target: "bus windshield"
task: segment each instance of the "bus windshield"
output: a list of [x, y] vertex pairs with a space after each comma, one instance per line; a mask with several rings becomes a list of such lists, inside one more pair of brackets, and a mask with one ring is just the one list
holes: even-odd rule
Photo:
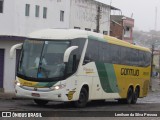
[[63, 58], [65, 50], [70, 46], [70, 41], [49, 41], [31, 40], [25, 40], [25, 42], [24, 42], [21, 54], [18, 69], [18, 74], [21, 75], [28, 77], [35, 78], [52, 78], [63, 77], [64, 75], [65, 65], [63, 62]]

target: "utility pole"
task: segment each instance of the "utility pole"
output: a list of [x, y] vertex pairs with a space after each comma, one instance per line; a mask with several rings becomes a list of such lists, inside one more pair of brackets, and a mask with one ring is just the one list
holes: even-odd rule
[[101, 13], [101, 9], [100, 5], [98, 5], [97, 10], [96, 23], [96, 32], [99, 33], [100, 31], [100, 25]]
[[152, 49], [151, 53], [152, 51], [151, 60], [151, 76], [150, 76], [151, 78], [150, 83], [150, 87], [149, 85], [151, 91], [152, 89], [152, 82], [153, 70], [153, 64], [154, 52], [154, 44], [152, 44], [152, 46], [151, 51]]
[[[159, 71], [160, 69], [160, 50], [159, 52]], [[160, 74], [159, 76], [160, 72], [158, 72], [159, 78], [160, 81]]]
[[152, 44], [152, 46], [151, 51], [152, 49], [151, 53], [152, 51], [151, 60], [151, 78], [152, 76], [153, 68], [152, 70], [153, 63], [154, 51], [154, 44]]

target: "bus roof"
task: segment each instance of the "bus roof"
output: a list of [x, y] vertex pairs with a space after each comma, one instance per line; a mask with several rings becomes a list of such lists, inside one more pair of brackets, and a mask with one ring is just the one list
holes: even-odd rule
[[87, 37], [91, 36], [102, 39], [103, 42], [107, 42], [109, 43], [118, 45], [127, 47], [141, 50], [146, 51], [151, 51], [147, 48], [135, 45], [129, 43], [118, 39], [114, 37], [112, 37], [98, 33], [93, 32], [89, 31], [74, 29], [44, 29], [42, 30], [36, 31], [28, 35], [30, 36], [27, 37], [35, 39], [45, 39], [56, 40], [54, 39], [59, 40], [65, 40], [79, 38], [89, 38]]
[[149, 48], [144, 47], [132, 44], [128, 42], [126, 42], [122, 40], [118, 39], [117, 38], [105, 35], [104, 37], [105, 41], [106, 39], [108, 43], [114, 44], [122, 46], [131, 48], [145, 51], [151, 52]]
[[98, 33], [91, 32], [83, 30], [73, 29], [46, 29], [37, 31], [34, 32], [29, 35], [29, 38], [43, 39], [47, 39], [56, 40], [54, 39], [63, 40], [67, 39], [82, 38], [88, 38], [88, 36], [92, 35], [99, 38], [103, 38], [103, 35]]

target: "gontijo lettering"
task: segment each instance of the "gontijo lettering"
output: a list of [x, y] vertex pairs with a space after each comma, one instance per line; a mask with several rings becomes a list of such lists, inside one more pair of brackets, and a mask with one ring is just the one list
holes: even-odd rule
[[123, 68], [121, 70], [121, 75], [128, 75], [135, 76], [139, 76], [139, 70], [137, 69]]

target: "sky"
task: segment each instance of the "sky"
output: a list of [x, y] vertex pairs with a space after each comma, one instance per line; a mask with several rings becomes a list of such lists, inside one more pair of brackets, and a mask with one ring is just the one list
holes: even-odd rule
[[[149, 31], [152, 30], [159, 30], [160, 32], [160, 0], [97, 0], [99, 1], [103, 1], [105, 3], [110, 5], [110, 4], [115, 7], [121, 9], [123, 15], [128, 16], [126, 17], [131, 17], [132, 13], [133, 15], [133, 19], [135, 19], [135, 25], [134, 29], [137, 30]], [[155, 13], [157, 7], [157, 25], [155, 28], [155, 18], [156, 14]], [[120, 12], [111, 12], [114, 14], [120, 14]]]

